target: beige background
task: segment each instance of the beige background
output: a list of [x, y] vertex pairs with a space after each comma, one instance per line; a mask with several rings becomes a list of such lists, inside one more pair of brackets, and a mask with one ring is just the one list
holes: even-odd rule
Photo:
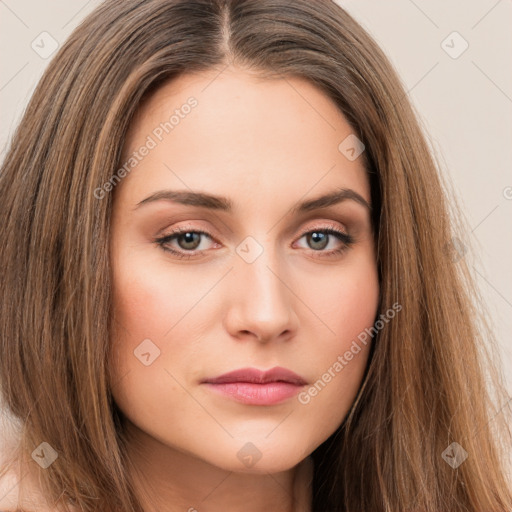
[[[510, 393], [512, 397], [512, 189], [512, 65], [511, 0], [451, 0], [393, 0], [384, 2], [375, 0], [338, 0], [367, 30], [382, 47], [396, 67], [429, 135], [447, 178], [451, 181], [466, 214], [470, 235], [463, 243], [474, 248], [477, 258], [471, 265], [488, 307], [499, 343]], [[52, 49], [51, 44], [61, 44], [74, 28], [101, 1], [97, 0], [0, 0], [0, 47], [2, 57], [0, 63], [0, 159], [36, 83], [51, 58], [41, 54]]]

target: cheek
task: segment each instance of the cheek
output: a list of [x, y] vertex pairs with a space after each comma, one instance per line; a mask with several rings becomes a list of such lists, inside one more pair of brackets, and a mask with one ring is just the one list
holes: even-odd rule
[[[163, 334], [169, 330], [175, 322], [176, 313], [175, 294], [169, 292], [165, 274], [158, 275], [150, 261], [143, 262], [127, 250], [122, 256], [117, 259], [113, 274], [113, 311], [110, 352], [114, 383], [128, 373], [132, 373], [130, 378], [143, 375], [144, 370], [151, 370], [152, 379], [155, 374], [154, 369], [161, 358], [163, 348], [161, 342]], [[137, 354], [141, 357], [149, 351], [151, 360], [156, 362], [146, 369]], [[140, 378], [140, 384], [137, 388], [137, 393], [143, 393], [148, 382], [148, 378]], [[138, 347], [144, 347], [143, 352]]]
[[364, 329], [373, 326], [377, 312], [380, 292], [377, 268], [369, 252], [360, 255], [345, 266], [341, 266], [336, 270], [317, 279], [314, 287], [313, 282], [309, 282], [309, 294], [305, 288], [302, 293], [308, 300], [308, 304], [313, 312], [323, 321], [325, 328], [322, 328], [322, 345], [325, 350], [324, 359], [327, 354], [331, 357], [337, 353], [343, 353]]
[[[190, 279], [188, 285], [180, 274], [163, 268], [149, 257], [139, 257], [126, 251], [125, 255], [117, 260], [113, 278], [113, 319], [110, 349], [111, 374], [110, 379], [114, 399], [123, 412], [134, 422], [150, 430], [152, 422], [160, 421], [167, 424], [175, 420], [176, 416], [191, 415], [189, 397], [179, 384], [166, 370], [170, 368], [175, 372], [169, 359], [181, 361], [177, 366], [190, 367], [190, 349], [178, 323], [186, 314], [197, 295], [190, 292]], [[172, 352], [165, 344], [172, 339]]]
[[323, 288], [323, 293], [318, 295], [314, 301], [315, 307], [328, 329], [322, 329], [322, 338], [317, 340], [317, 346], [321, 346], [321, 350], [310, 351], [310, 364], [315, 369], [314, 378], [298, 397], [299, 401], [309, 412], [311, 417], [319, 418], [325, 437], [333, 432], [341, 422], [350, 408], [359, 390], [367, 363], [371, 342], [371, 334], [377, 314], [379, 298], [379, 284], [376, 266], [368, 260], [367, 264], [361, 264], [356, 267], [346, 268], [339, 276], [340, 286], [333, 286], [332, 282]]
[[[201, 338], [202, 318], [212, 315], [214, 301], [201, 301], [201, 298], [206, 296], [214, 281], [211, 276], [197, 268], [193, 278], [178, 266], [172, 267], [150, 253], [130, 253], [128, 244], [124, 252], [118, 256], [113, 274], [113, 315], [110, 356], [114, 382], [120, 379], [130, 371], [130, 379], [141, 378], [142, 386], [136, 393], [142, 392], [148, 382], [148, 376], [155, 380], [156, 372], [168, 368], [178, 371], [183, 367], [188, 369], [193, 366], [193, 358], [199, 350], [196, 346]], [[149, 367], [145, 367], [138, 357], [149, 352], [148, 360], [153, 361]], [[169, 380], [169, 374], [164, 374], [164, 380]], [[173, 380], [167, 391], [175, 386]], [[198, 319], [199, 303], [201, 314]]]
[[341, 349], [348, 340], [354, 339], [363, 331], [374, 323], [379, 301], [379, 290], [378, 277], [375, 270], [369, 268], [363, 275], [355, 274], [344, 278], [341, 286], [333, 288], [327, 299], [327, 313], [332, 330], [336, 332], [336, 338], [341, 341]]
[[191, 308], [207, 287], [208, 279], [197, 272], [194, 281], [190, 281], [190, 276], [178, 268], [172, 268], [150, 253], [148, 257], [143, 251], [140, 255], [127, 253], [117, 264], [113, 279], [114, 284], [113, 291], [114, 316], [117, 324], [129, 331], [131, 339], [143, 339], [147, 337], [163, 338]]

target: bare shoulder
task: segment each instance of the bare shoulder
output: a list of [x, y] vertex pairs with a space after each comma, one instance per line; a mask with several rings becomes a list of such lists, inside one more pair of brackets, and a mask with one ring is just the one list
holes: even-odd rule
[[[25, 469], [26, 473], [21, 473], [21, 479], [18, 473], [18, 464], [15, 457], [17, 444], [18, 440], [15, 434], [6, 422], [5, 418], [0, 408], [0, 426], [5, 427], [0, 429], [0, 471], [4, 468], [4, 472], [0, 474], [0, 512], [63, 512], [63, 507], [47, 507], [37, 476], [37, 473], [30, 470], [30, 465]], [[23, 490], [22, 496], [23, 500], [20, 500], [20, 486]], [[79, 510], [70, 506], [69, 510]], [[11, 468], [6, 466], [12, 462]]]
[[[20, 481], [16, 473], [13, 470], [0, 477], [0, 512], [62, 512], [62, 507], [48, 507], [45, 503], [38, 485], [36, 485], [34, 480], [27, 475], [23, 477], [24, 499], [21, 504], [19, 500], [19, 493]], [[73, 507], [69, 510], [75, 510]]]
[[0, 477], [0, 512], [15, 512], [18, 504], [19, 485], [18, 479], [14, 473], [15, 472], [9, 472]]

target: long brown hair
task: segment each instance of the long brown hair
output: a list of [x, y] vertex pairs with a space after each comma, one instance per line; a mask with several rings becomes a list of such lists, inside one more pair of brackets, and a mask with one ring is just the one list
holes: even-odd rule
[[[117, 172], [125, 134], [139, 103], [160, 85], [183, 73], [237, 66], [267, 78], [304, 77], [333, 99], [365, 146], [366, 165], [375, 213], [373, 218], [381, 292], [379, 312], [399, 301], [402, 312], [374, 336], [365, 379], [353, 407], [337, 431], [314, 451], [313, 511], [363, 512], [433, 511], [498, 512], [512, 509], [512, 494], [504, 466], [511, 435], [507, 424], [503, 378], [492, 355], [495, 346], [469, 267], [468, 252], [460, 258], [464, 232], [454, 197], [450, 197], [400, 79], [376, 43], [347, 12], [331, 0], [107, 0], [70, 35], [45, 72], [16, 131], [0, 172], [1, 391], [6, 407], [22, 424], [17, 450], [4, 472], [17, 461], [20, 480], [29, 464], [35, 466], [30, 454], [45, 441], [59, 456], [47, 469], [34, 466], [49, 504], [71, 502], [83, 511], [142, 511], [127, 470], [126, 447], [119, 416], [109, 388], [109, 344], [111, 328], [111, 270], [109, 264], [109, 232], [113, 193], [99, 200], [95, 192]], [[469, 457], [455, 469], [441, 455], [456, 441]]]

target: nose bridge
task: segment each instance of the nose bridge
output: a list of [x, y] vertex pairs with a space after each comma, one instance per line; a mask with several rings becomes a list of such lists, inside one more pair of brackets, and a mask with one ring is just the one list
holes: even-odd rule
[[253, 332], [259, 336], [267, 338], [278, 336], [285, 330], [294, 328], [291, 322], [294, 317], [293, 306], [293, 296], [287, 286], [285, 273], [279, 252], [275, 252], [271, 236], [262, 237], [258, 240], [249, 236], [239, 244], [236, 250], [237, 254], [232, 284], [233, 288], [231, 308], [236, 308], [237, 329]]
[[238, 273], [242, 279], [241, 283], [246, 283], [247, 287], [248, 296], [261, 299], [266, 299], [262, 302], [271, 307], [273, 302], [281, 302], [285, 300], [284, 285], [282, 281], [277, 277], [281, 267], [278, 253], [272, 244], [271, 236], [267, 236], [261, 241], [249, 236], [237, 247], [238, 260], [236, 264]]

